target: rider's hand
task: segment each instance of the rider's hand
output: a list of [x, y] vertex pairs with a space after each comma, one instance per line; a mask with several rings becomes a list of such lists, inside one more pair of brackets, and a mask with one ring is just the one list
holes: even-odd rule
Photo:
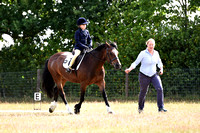
[[93, 48], [90, 44], [89, 47], [88, 45], [89, 49], [93, 49]]

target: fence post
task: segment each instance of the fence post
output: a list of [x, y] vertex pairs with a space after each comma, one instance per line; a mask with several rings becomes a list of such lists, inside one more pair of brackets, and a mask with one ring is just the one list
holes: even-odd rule
[[128, 90], [129, 86], [128, 81], [128, 75], [129, 74], [125, 73], [125, 94], [127, 99], [128, 97]]
[[37, 69], [37, 85], [36, 90], [38, 93], [41, 89], [40, 90], [41, 78], [41, 73], [40, 75], [41, 69]]
[[0, 84], [2, 85], [0, 88], [1, 97], [5, 98], [5, 85], [2, 83], [4, 83], [4, 79], [3, 75], [4, 74], [0, 75], [2, 79]]
[[41, 69], [37, 69], [37, 83], [36, 92], [34, 94], [34, 110], [41, 110], [41, 95], [40, 91], [41, 91], [40, 87], [41, 81], [41, 76], [40, 72], [41, 74]]

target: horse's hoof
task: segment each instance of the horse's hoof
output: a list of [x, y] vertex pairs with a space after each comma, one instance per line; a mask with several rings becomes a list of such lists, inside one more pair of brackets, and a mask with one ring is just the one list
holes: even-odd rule
[[80, 114], [80, 111], [79, 111], [75, 114]]
[[68, 104], [66, 104], [67, 112], [68, 114], [73, 115], [74, 114], [72, 110], [71, 109]]
[[52, 113], [53, 113], [53, 111], [50, 107], [49, 109], [49, 112]]
[[76, 114], [80, 114], [80, 110], [79, 109], [75, 109], [74, 112]]
[[114, 114], [114, 113], [110, 107], [106, 106], [108, 114]]
[[74, 108], [74, 113], [76, 114], [80, 114], [80, 105], [78, 104], [76, 104]]
[[55, 111], [53, 110], [55, 110], [57, 106], [57, 102], [53, 101], [55, 102], [51, 102], [51, 107], [50, 105], [49, 112], [51, 113]]
[[67, 112], [69, 115], [74, 115], [74, 111], [73, 113], [71, 110]]
[[108, 112], [108, 114], [114, 114], [114, 112], [110, 111], [112, 112]]
[[69, 115], [74, 115], [74, 113], [72, 112], [68, 112]]
[[75, 113], [70, 110], [68, 110], [68, 114], [71, 115], [75, 115], [73, 114]]

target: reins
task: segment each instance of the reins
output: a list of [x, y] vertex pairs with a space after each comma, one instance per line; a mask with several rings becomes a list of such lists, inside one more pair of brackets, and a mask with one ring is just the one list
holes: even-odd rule
[[[109, 59], [109, 63], [112, 64], [113, 61], [117, 59], [118, 59], [118, 57], [114, 57], [112, 60], [110, 57], [110, 53], [108, 51], [108, 47], [106, 50], [106, 55], [107, 55]], [[104, 62], [105, 62], [105, 61], [97, 57], [93, 54], [91, 52], [87, 52], [90, 54], [98, 60]]]
[[105, 61], [97, 57], [93, 54], [90, 52], [87, 53], [93, 56], [93, 57], [100, 61], [105, 62]]

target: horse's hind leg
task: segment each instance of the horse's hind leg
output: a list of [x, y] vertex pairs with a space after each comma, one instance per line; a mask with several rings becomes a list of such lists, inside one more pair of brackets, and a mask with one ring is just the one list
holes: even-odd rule
[[72, 113], [71, 109], [68, 104], [66, 98], [63, 88], [64, 85], [66, 81], [62, 83], [61, 84], [59, 79], [58, 81], [59, 78], [57, 78], [56, 82], [57, 86], [57, 87], [54, 88], [54, 102], [51, 102], [51, 107], [50, 105], [49, 112], [52, 113], [54, 111], [57, 106], [57, 104], [58, 96], [59, 94], [62, 99], [66, 107], [69, 114], [73, 114], [73, 111]]
[[63, 86], [64, 86], [66, 82], [64, 79], [62, 82], [62, 86], [61, 84], [59, 91], [59, 94], [63, 101], [66, 107], [69, 114], [73, 114], [73, 112], [69, 106], [67, 101], [66, 98], [65, 91], [64, 93]]
[[50, 114], [51, 112], [52, 114], [57, 106], [58, 92], [58, 88], [56, 86], [54, 89], [54, 101], [52, 102], [51, 103], [49, 110]]

